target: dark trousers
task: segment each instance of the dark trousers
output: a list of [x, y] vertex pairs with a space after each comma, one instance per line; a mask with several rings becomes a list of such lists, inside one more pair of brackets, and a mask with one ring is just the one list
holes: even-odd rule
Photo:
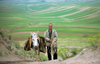
[[[52, 59], [51, 52], [51, 47], [49, 46], [47, 46], [47, 50], [48, 60], [51, 60]], [[53, 58], [54, 60], [57, 59], [57, 52], [53, 54]]]

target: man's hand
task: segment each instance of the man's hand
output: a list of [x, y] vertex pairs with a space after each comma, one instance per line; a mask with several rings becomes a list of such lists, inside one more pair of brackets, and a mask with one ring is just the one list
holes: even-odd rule
[[49, 42], [52, 42], [52, 40], [49, 40]]

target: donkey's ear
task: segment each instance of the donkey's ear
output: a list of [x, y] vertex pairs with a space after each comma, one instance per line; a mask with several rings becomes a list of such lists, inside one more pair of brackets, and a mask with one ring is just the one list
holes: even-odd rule
[[32, 36], [34, 36], [32, 32], [30, 32]]
[[39, 31], [38, 32], [37, 30], [36, 35], [38, 35]]
[[36, 37], [38, 35], [39, 31], [37, 31], [35, 35]]

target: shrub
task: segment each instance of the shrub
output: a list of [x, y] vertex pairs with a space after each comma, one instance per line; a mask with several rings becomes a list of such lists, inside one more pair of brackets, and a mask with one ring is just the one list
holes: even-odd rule
[[16, 43], [14, 44], [17, 49], [20, 49], [20, 46], [18, 42], [14, 42]]
[[40, 58], [41, 56], [42, 61], [47, 61], [48, 60], [47, 56], [44, 55], [44, 53], [40, 53]]
[[77, 56], [77, 51], [79, 51], [75, 48], [73, 48], [71, 52], [72, 53], [71, 57], [75, 56], [76, 54]]
[[[58, 49], [57, 53], [59, 58], [60, 57], [63, 59], [63, 60], [70, 57], [68, 51], [69, 53], [69, 48], [67, 47], [62, 48]], [[59, 60], [60, 60], [61, 59], [59, 59]]]
[[[63, 47], [65, 48], [59, 48], [57, 52], [58, 56], [59, 59], [57, 60], [61, 60], [59, 61], [64, 60], [66, 59], [74, 56], [78, 54], [82, 49], [78, 48], [80, 49], [76, 48], [71, 49], [71, 52], [68, 47]], [[71, 53], [72, 53], [72, 54], [71, 55]]]
[[89, 36], [86, 34], [83, 35], [84, 39], [85, 38]]
[[33, 50], [27, 51], [24, 50], [23, 47], [20, 47], [20, 50], [23, 51], [18, 53], [21, 54], [22, 57], [27, 58], [25, 57], [29, 55], [30, 58], [34, 58], [35, 56]]
[[25, 51], [27, 55], [28, 54], [31, 58], [33, 58], [35, 57], [33, 50], [29, 51]]
[[0, 56], [4, 55], [2, 53], [2, 49], [0, 52]]
[[12, 36], [10, 35], [8, 36], [11, 41], [12, 37]]
[[18, 52], [16, 50], [14, 54], [18, 55]]
[[13, 49], [11, 49], [11, 46], [8, 46], [7, 49], [11, 51], [13, 51]]
[[83, 53], [79, 54], [81, 55], [85, 54]]
[[9, 43], [10, 45], [15, 42], [13, 40], [9, 40], [9, 41], [6, 42]]
[[3, 33], [1, 29], [0, 32], [0, 34], [3, 38]]
[[31, 23], [28, 24], [31, 26]]
[[92, 37], [93, 38], [88, 38], [88, 41], [87, 42], [95, 49], [99, 47], [100, 49], [100, 44], [99, 37], [100, 39], [100, 34], [97, 35]]
[[5, 51], [3, 52], [7, 55], [9, 54]]
[[8, 38], [6, 37], [4, 37], [5, 41], [8, 41]]

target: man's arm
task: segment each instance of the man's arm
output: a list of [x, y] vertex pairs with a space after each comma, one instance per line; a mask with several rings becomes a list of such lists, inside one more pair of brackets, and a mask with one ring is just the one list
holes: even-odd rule
[[57, 30], [55, 30], [54, 34], [55, 32], [54, 37], [53, 41], [57, 41], [58, 35], [56, 31]]
[[44, 34], [44, 37], [46, 40], [47, 41], [51, 40], [46, 36], [46, 31]]

